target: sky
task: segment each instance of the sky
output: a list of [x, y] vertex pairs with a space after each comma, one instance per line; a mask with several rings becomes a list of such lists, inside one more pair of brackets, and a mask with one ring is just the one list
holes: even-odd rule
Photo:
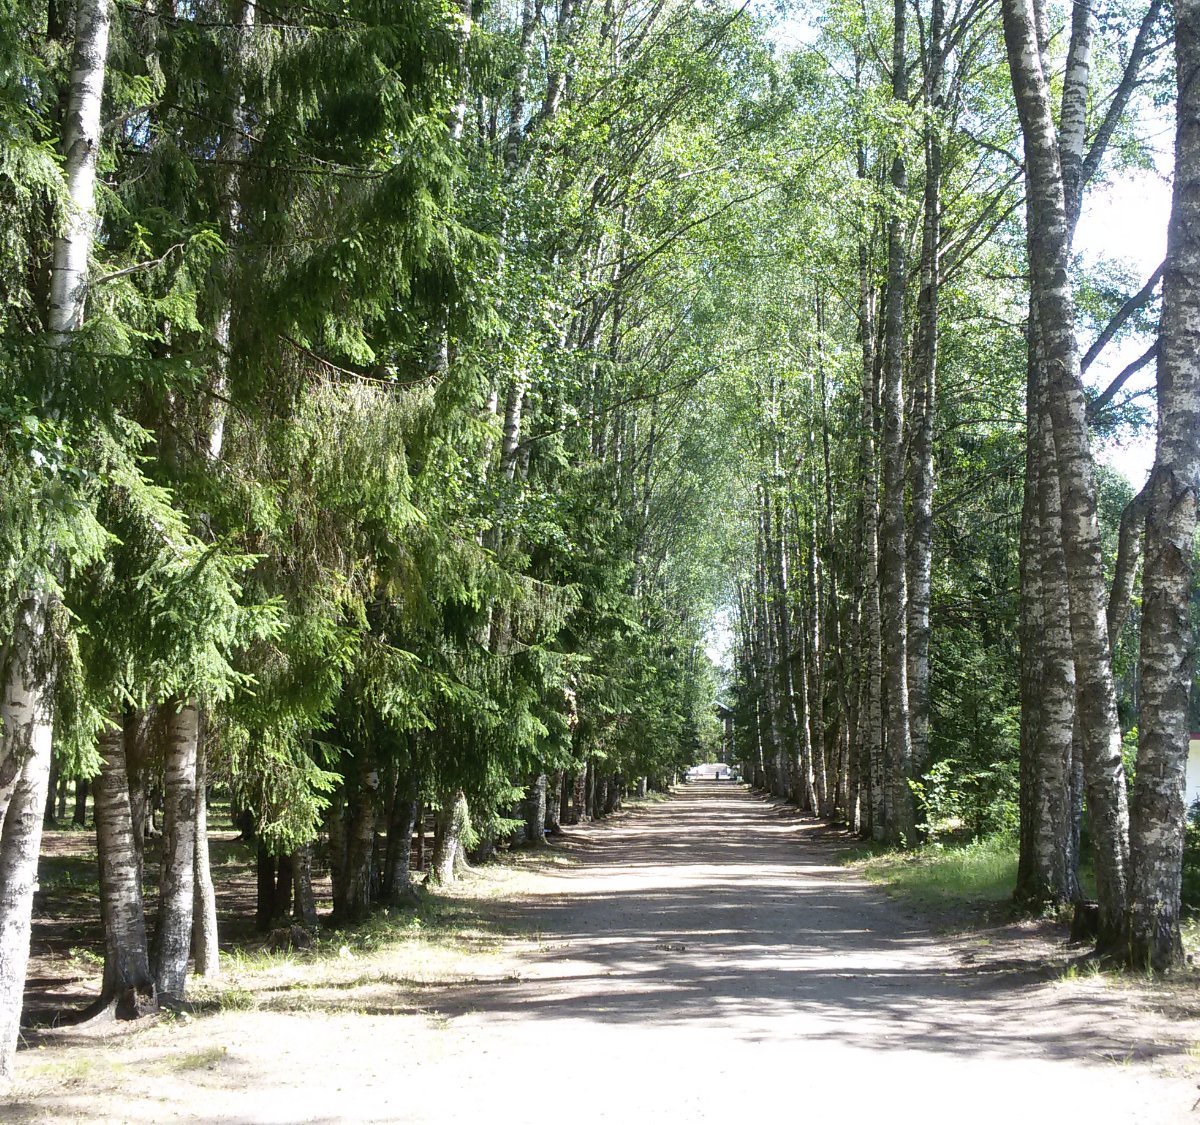
[[[1173, 124], [1165, 118], [1152, 124], [1152, 146], [1156, 151], [1156, 170], [1131, 171], [1115, 176], [1110, 182], [1088, 189], [1077, 228], [1075, 247], [1085, 270], [1106, 260], [1124, 263], [1137, 280], [1130, 292], [1136, 292], [1164, 259], [1171, 200], [1170, 174], [1173, 139]], [[1154, 456], [1154, 435], [1152, 426], [1136, 438], [1105, 443], [1096, 449], [1097, 460], [1123, 473], [1138, 490], [1149, 476]], [[1133, 336], [1109, 344], [1088, 370], [1084, 379], [1088, 386], [1102, 389], [1130, 362], [1143, 353], [1151, 340], [1143, 336]], [[719, 611], [706, 638], [706, 651], [714, 664], [729, 665], [733, 639], [733, 615], [729, 609]], [[784, 51], [812, 42], [816, 30], [806, 20], [792, 16], [778, 21], [771, 36]], [[1156, 373], [1151, 363], [1128, 383], [1123, 394], [1153, 386]], [[1081, 353], [1090, 345], [1090, 338], [1080, 339]], [[771, 0], [759, 0], [757, 7], [766, 8]]]
[[[1113, 183], [1089, 190], [1077, 232], [1076, 247], [1086, 264], [1094, 265], [1104, 257], [1121, 259], [1129, 263], [1140, 284], [1150, 277], [1165, 255], [1171, 191], [1167, 178], [1156, 172], [1123, 173]], [[1137, 489], [1146, 482], [1155, 455], [1153, 430], [1124, 445], [1108, 444], [1097, 449], [1098, 460], [1124, 473]], [[1136, 337], [1109, 345], [1088, 371], [1084, 380], [1090, 385], [1102, 388], [1128, 363], [1142, 354], [1151, 341], [1144, 337]], [[1127, 384], [1127, 391], [1154, 386], [1155, 368], [1151, 363]]]
[[[1088, 189], [1076, 236], [1076, 249], [1085, 268], [1096, 265], [1103, 259], [1124, 261], [1138, 280], [1131, 292], [1136, 292], [1164, 258], [1171, 198], [1170, 177], [1173, 142], [1173, 124], [1168, 111], [1150, 110], [1157, 119], [1148, 122], [1149, 143], [1155, 154], [1156, 171], [1136, 171], [1118, 175], [1112, 182]], [[819, 31], [803, 11], [783, 0], [751, 0], [753, 8], [775, 18], [770, 36], [781, 50], [794, 50], [814, 41]], [[1149, 432], [1122, 444], [1110, 443], [1095, 450], [1100, 461], [1124, 473], [1139, 490], [1148, 477], [1154, 457], [1154, 434]], [[1151, 341], [1143, 337], [1134, 337], [1110, 344], [1085, 375], [1088, 386], [1103, 388], [1125, 365], [1143, 353]], [[1126, 392], [1153, 386], [1155, 371], [1151, 363], [1126, 385]], [[1090, 338], [1079, 341], [1083, 351], [1090, 343]]]

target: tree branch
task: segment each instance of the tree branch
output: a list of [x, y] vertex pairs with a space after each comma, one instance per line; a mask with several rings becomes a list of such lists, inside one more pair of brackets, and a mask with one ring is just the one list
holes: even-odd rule
[[1136, 87], [1140, 70], [1148, 50], [1149, 38], [1159, 20], [1163, 0], [1151, 0], [1134, 40], [1128, 61], [1099, 128], [1083, 162], [1080, 191], [1092, 180], [1096, 173], [1118, 124]]
[[181, 242], [171, 246], [157, 259], [138, 263], [123, 268], [95, 279], [91, 284], [93, 288], [112, 280], [137, 272], [154, 268], [163, 264], [172, 253], [178, 250], [182, 250], [185, 244]]
[[1135, 573], [1141, 558], [1145, 512], [1149, 498], [1148, 483], [1126, 506], [1122, 514], [1119, 530], [1118, 551], [1114, 569], [1114, 576], [1107, 609], [1107, 624], [1110, 647], [1115, 648], [1117, 637], [1124, 626], [1131, 604]]
[[1126, 301], [1095, 340], [1081, 360], [1081, 372], [1085, 372], [1130, 317], [1149, 302], [1162, 277], [1166, 264], [1164, 260], [1156, 269], [1141, 290]]
[[1157, 339], [1142, 355], [1128, 365], [1116, 376], [1099, 396], [1088, 404], [1086, 413], [1087, 421], [1092, 424], [1103, 409], [1108, 406], [1127, 381], [1157, 356], [1159, 345]]

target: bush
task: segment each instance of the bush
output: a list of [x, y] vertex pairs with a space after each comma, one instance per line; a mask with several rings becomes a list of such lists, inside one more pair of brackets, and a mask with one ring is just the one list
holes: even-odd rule
[[1189, 809], [1185, 832], [1182, 875], [1182, 903], [1185, 908], [1200, 910], [1200, 802], [1194, 802]]
[[919, 782], [912, 784], [925, 815], [920, 828], [929, 841], [954, 837], [974, 839], [995, 835], [1008, 835], [1016, 832], [1018, 825], [1018, 767], [1015, 761], [1002, 760], [988, 766], [972, 768], [952, 758], [946, 758], [934, 764]]

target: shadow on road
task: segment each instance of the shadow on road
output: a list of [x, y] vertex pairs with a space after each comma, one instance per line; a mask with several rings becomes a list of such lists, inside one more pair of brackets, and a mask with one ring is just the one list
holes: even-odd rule
[[[1140, 1032], [1105, 988], [1055, 986], [1043, 961], [964, 964], [964, 942], [941, 937], [838, 863], [839, 843], [827, 828], [730, 785], [693, 783], [670, 800], [610, 823], [582, 828], [569, 844], [579, 865], [541, 879], [543, 892], [487, 910], [511, 931], [538, 936], [518, 979], [422, 991], [419, 1007], [451, 1019], [475, 1013], [497, 1018], [586, 1021], [615, 1025], [720, 1027], [743, 1040], [760, 1041], [809, 1036], [862, 1048], [1099, 1061], [1146, 1059], [1178, 1051], [1179, 1041]], [[367, 1011], [413, 1011], [413, 998], [397, 994], [395, 1008], [386, 1002]]]

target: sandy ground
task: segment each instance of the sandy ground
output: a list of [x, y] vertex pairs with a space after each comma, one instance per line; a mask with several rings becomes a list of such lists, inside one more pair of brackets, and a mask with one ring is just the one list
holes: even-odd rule
[[692, 784], [671, 801], [575, 833], [569, 848], [578, 863], [521, 874], [492, 909], [514, 938], [497, 948], [414, 966], [399, 953], [355, 964], [299, 992], [281, 977], [277, 999], [250, 1011], [229, 1011], [127, 1031], [45, 1042], [20, 1054], [17, 1096], [0, 1105], [0, 1119], [29, 1121], [374, 1122], [596, 1121], [656, 1122], [800, 1120], [821, 1114], [847, 1122], [1106, 1123], [1199, 1121], [1200, 1028], [1178, 996], [1096, 977], [1062, 980], [1035, 941], [943, 937], [836, 862], [836, 845], [817, 827], [727, 784]]

